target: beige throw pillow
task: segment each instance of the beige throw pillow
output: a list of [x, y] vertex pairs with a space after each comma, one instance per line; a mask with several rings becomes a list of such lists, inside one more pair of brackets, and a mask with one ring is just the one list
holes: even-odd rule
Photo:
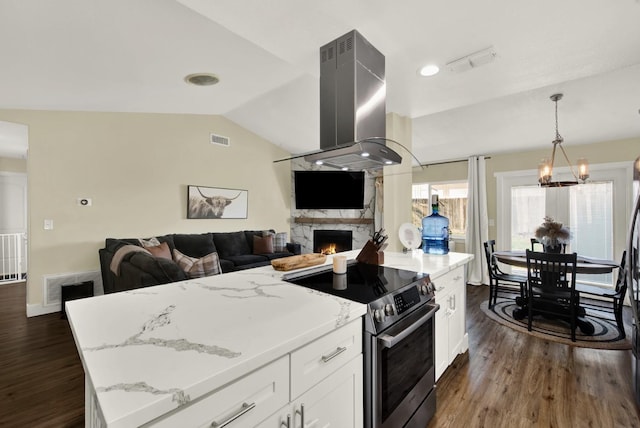
[[174, 260], [187, 275], [191, 278], [198, 278], [220, 274], [222, 272], [217, 251], [206, 255], [199, 259], [185, 255], [178, 250], [174, 248]]

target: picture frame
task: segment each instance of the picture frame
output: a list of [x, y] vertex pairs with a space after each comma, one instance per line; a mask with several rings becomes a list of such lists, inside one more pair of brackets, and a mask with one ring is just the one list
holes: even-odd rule
[[188, 185], [187, 216], [188, 219], [246, 219], [248, 216], [248, 190], [222, 188], [192, 185]]

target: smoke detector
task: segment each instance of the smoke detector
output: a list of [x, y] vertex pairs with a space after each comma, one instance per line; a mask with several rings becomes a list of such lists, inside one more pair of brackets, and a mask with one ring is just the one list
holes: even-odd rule
[[493, 62], [495, 60], [496, 54], [495, 50], [492, 46], [457, 59], [446, 64], [446, 66], [449, 71], [459, 73]]

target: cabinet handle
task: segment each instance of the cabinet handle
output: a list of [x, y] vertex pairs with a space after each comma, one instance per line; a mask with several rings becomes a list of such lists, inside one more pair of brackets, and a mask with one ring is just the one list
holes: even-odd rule
[[255, 408], [256, 404], [255, 402], [250, 404], [244, 402], [238, 412], [230, 417], [224, 421], [219, 423], [220, 422], [215, 421], [211, 423], [211, 428], [222, 428], [226, 426], [237, 419], [245, 414], [254, 408]]
[[451, 296], [451, 298], [453, 302], [452, 310], [456, 310], [457, 305], [456, 304], [456, 296], [455, 294]]
[[301, 424], [300, 425], [301, 428], [304, 428], [305, 424], [304, 419], [304, 404], [301, 404], [300, 407], [300, 411], [296, 410], [295, 413], [300, 415]]
[[325, 363], [336, 357], [340, 354], [347, 350], [347, 348], [345, 347], [338, 347], [335, 351], [328, 355], [323, 355], [321, 358], [324, 363]]
[[284, 421], [282, 421], [280, 427], [285, 426], [285, 428], [291, 428], [290, 424], [291, 420], [291, 415], [289, 414], [288, 413], [286, 422]]

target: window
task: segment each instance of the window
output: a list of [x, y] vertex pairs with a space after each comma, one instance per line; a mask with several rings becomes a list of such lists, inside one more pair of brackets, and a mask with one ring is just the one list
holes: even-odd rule
[[466, 181], [458, 181], [460, 182], [430, 183], [414, 184], [412, 187], [412, 223], [418, 227], [422, 226], [422, 218], [431, 214], [431, 207], [430, 203], [431, 195], [437, 194], [439, 199], [439, 214], [449, 218], [449, 224], [450, 232], [453, 237], [464, 237], [466, 230], [467, 196], [468, 192], [468, 185]]
[[[586, 184], [562, 188], [542, 188], [537, 185], [535, 172], [527, 171], [497, 174], [498, 180], [498, 246], [502, 249], [523, 250], [530, 247], [530, 240], [534, 235], [535, 229], [542, 223], [545, 216], [549, 216], [569, 227], [571, 234], [571, 239], [567, 247], [567, 252], [576, 252], [580, 255], [595, 258], [618, 260], [624, 246], [629, 212], [627, 208], [631, 190], [630, 170], [626, 164], [611, 164], [607, 165], [592, 166], [591, 179]], [[613, 285], [615, 274], [605, 275], [579, 275], [577, 280], [602, 285]]]

